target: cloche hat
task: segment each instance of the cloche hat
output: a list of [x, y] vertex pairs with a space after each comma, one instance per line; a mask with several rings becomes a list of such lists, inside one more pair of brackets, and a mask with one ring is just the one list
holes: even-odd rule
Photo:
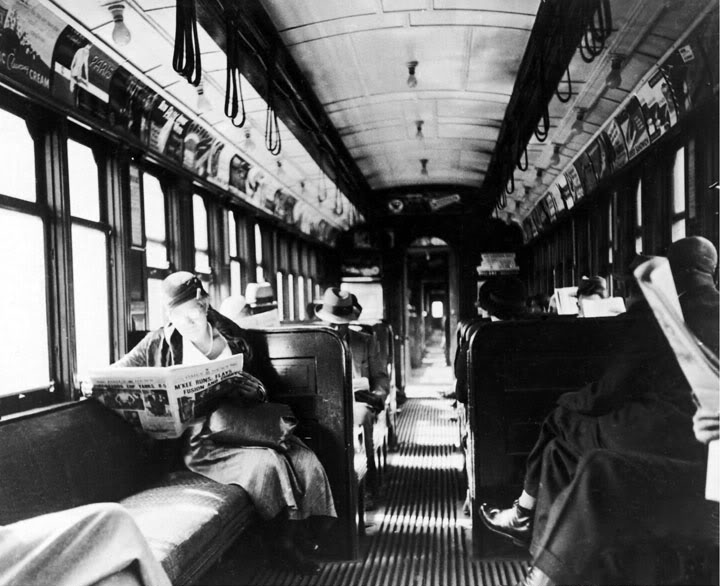
[[478, 304], [492, 315], [502, 319], [506, 319], [526, 314], [526, 289], [524, 284], [520, 279], [510, 276], [498, 276], [490, 279], [483, 284], [478, 292]]
[[192, 299], [200, 299], [208, 296], [199, 278], [195, 275], [186, 271], [178, 271], [170, 275], [164, 279], [161, 286], [167, 308], [171, 309], [180, 305]]

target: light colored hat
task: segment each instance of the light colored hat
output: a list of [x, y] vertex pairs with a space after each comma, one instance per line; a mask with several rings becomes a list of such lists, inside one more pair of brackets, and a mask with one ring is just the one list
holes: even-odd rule
[[186, 271], [179, 271], [169, 275], [163, 281], [161, 286], [167, 308], [171, 309], [184, 303], [192, 299], [200, 299], [208, 296], [199, 278], [195, 275]]
[[243, 295], [232, 295], [225, 299], [220, 306], [219, 311], [222, 314], [226, 317], [236, 322], [243, 317], [249, 315], [246, 299]]
[[272, 287], [269, 283], [265, 282], [263, 283], [248, 283], [245, 293], [246, 302], [251, 308], [275, 306], [277, 305]]
[[348, 292], [335, 287], [329, 287], [324, 293], [322, 303], [315, 306], [315, 313], [317, 317], [326, 322], [337, 324], [343, 324], [348, 323], [356, 319], [359, 315], [357, 302], [353, 300], [353, 296]]

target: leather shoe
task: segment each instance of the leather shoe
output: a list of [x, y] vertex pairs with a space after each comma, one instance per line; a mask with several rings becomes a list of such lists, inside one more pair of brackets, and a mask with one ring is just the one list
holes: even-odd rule
[[554, 586], [554, 582], [543, 572], [539, 568], [532, 566], [529, 570], [525, 577], [517, 586]]
[[515, 501], [512, 507], [508, 509], [500, 509], [496, 507], [491, 507], [487, 503], [483, 503], [480, 508], [481, 517], [484, 524], [492, 531], [510, 539], [517, 545], [521, 547], [528, 547], [532, 537], [532, 524], [533, 519], [532, 514], [528, 514], [525, 509], [519, 507], [518, 501]]

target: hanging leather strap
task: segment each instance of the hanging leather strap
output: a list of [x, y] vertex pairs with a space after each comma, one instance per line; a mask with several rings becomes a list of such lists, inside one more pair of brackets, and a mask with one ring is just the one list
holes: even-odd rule
[[[227, 59], [226, 78], [226, 88], [224, 108], [225, 115], [230, 118], [231, 122], [235, 127], [240, 128], [246, 123], [246, 113], [242, 89], [242, 76], [240, 70], [240, 48], [237, 30], [237, 20], [226, 13], [226, 55]], [[241, 117], [239, 121], [237, 119], [239, 113]]]
[[188, 80], [193, 86], [198, 86], [201, 80], [201, 58], [198, 39], [195, 0], [177, 0], [176, 9], [176, 26], [173, 59], [173, 69]]

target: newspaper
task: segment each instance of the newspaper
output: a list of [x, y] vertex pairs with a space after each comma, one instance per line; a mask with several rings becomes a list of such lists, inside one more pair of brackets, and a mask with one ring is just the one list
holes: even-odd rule
[[220, 383], [240, 374], [243, 369], [243, 354], [238, 354], [225, 359], [216, 360], [201, 364], [181, 365], [166, 367], [111, 367], [91, 370], [86, 377], [92, 385], [92, 397], [121, 415], [132, 424], [157, 439], [177, 438], [195, 421], [205, 416], [217, 405], [217, 401], [226, 391], [226, 387]]
[[603, 299], [582, 299], [578, 301], [578, 305], [581, 306], [583, 318], [605, 317], [614, 316], [625, 313], [626, 309], [624, 301], [621, 297], [610, 297]]
[[674, 352], [680, 366], [692, 389], [695, 400], [701, 407], [717, 412], [720, 406], [720, 380], [717, 357], [712, 356], [695, 337], [684, 322], [668, 259], [657, 256], [641, 265], [633, 272], [661, 328]]
[[577, 292], [577, 286], [569, 287], [556, 288], [553, 295], [556, 309], [558, 315], [578, 315]]

